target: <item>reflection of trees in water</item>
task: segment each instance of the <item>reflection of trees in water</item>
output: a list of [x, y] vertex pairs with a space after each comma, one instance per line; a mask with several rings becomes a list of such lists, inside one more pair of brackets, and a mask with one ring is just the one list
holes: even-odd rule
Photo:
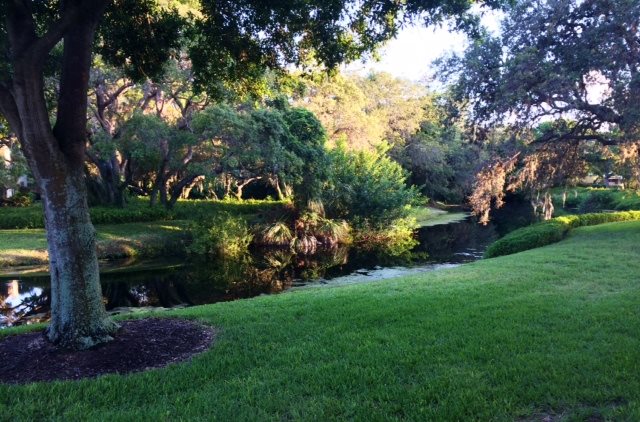
[[430, 260], [439, 262], [448, 261], [454, 261], [459, 259], [459, 254], [465, 252], [476, 251], [481, 254], [489, 243], [498, 238], [493, 225], [482, 226], [471, 220], [467, 220], [457, 223], [428, 227], [419, 231], [420, 245], [419, 249], [429, 253]]
[[[263, 248], [236, 259], [212, 259], [190, 262], [188, 266], [103, 274], [102, 279], [103, 296], [108, 310], [124, 307], [170, 307], [211, 303], [280, 292], [291, 287], [295, 280], [304, 280], [328, 278], [349, 274], [359, 269], [366, 269], [381, 266], [409, 266], [426, 262], [459, 262], [465, 259], [455, 255], [460, 252], [474, 249], [480, 253], [501, 233], [516, 225], [527, 224], [529, 218], [528, 207], [525, 214], [506, 210], [496, 214], [496, 222], [484, 227], [470, 220], [457, 223], [422, 228], [418, 233], [419, 245], [411, 251], [400, 254], [389, 254], [383, 249], [360, 250], [343, 246], [319, 250], [313, 255], [301, 255], [284, 248]], [[48, 277], [30, 277], [20, 281], [20, 289], [35, 292], [24, 298], [21, 304], [11, 307], [6, 304], [8, 291], [0, 291], [0, 311], [13, 325], [30, 320], [48, 319], [50, 293]], [[507, 229], [503, 228], [503, 222], [508, 223]]]
[[103, 275], [102, 280], [102, 289], [106, 304], [107, 310], [122, 307], [145, 307], [149, 306], [160, 307], [172, 307], [191, 304], [180, 281], [180, 272], [172, 269], [164, 270], [144, 271], [111, 275]]
[[[31, 323], [46, 321], [49, 319], [50, 301], [50, 288], [34, 289], [30, 286], [25, 286], [15, 280], [14, 282], [7, 286], [7, 295], [0, 294], [0, 313], [4, 318], [3, 322], [0, 318], [1, 325], [11, 326], [23, 324], [27, 322], [33, 322]], [[12, 305], [9, 304], [9, 299], [14, 299], [20, 297], [20, 291], [23, 291], [23, 297], [19, 303]]]
[[290, 286], [291, 278], [288, 269], [289, 258], [284, 254], [273, 254], [267, 259], [258, 259], [251, 255], [245, 255], [235, 259], [219, 259], [203, 261], [194, 261], [187, 272], [184, 287], [190, 297], [197, 303], [208, 303], [250, 297], [265, 293], [276, 293]]
[[336, 246], [336, 247], [320, 250], [314, 255], [296, 255], [293, 257], [294, 263], [294, 272], [297, 278], [305, 280], [323, 278], [326, 276], [328, 270], [335, 267], [346, 265], [349, 261], [349, 248], [344, 246]]

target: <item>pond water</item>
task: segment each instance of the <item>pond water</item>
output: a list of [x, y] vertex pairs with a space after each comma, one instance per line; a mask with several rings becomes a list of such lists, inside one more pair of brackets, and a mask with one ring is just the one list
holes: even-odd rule
[[[114, 314], [154, 309], [158, 310], [219, 302], [276, 293], [291, 289], [313, 286], [349, 284], [363, 282], [375, 282], [397, 276], [446, 268], [480, 259], [487, 246], [498, 238], [499, 225], [493, 224], [482, 226], [468, 218], [462, 221], [422, 228], [416, 234], [418, 244], [410, 251], [399, 255], [383, 251], [364, 251], [357, 248], [340, 247], [319, 252], [311, 256], [298, 255], [282, 249], [260, 249], [239, 260], [177, 261], [117, 262], [102, 266], [102, 289], [107, 310]], [[34, 270], [0, 276], [0, 327], [44, 321], [48, 320], [49, 304], [49, 279], [47, 274], [39, 273]]]

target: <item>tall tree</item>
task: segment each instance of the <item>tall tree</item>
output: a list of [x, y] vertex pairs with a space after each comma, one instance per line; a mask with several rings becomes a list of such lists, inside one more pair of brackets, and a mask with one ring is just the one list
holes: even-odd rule
[[[500, 203], [505, 187], [514, 189], [526, 185], [534, 188], [544, 180], [546, 187], [572, 176], [583, 169], [581, 154], [587, 149], [586, 143], [625, 149], [625, 159], [634, 161], [640, 130], [640, 4], [636, 0], [537, 0], [518, 2], [505, 17], [500, 36], [487, 36], [471, 45], [464, 55], [442, 62], [442, 71], [454, 81], [457, 95], [469, 103], [471, 119], [480, 127], [505, 126], [526, 141], [528, 149], [522, 153], [507, 157], [484, 171], [478, 181], [474, 207], [486, 218], [491, 200]], [[515, 171], [514, 177], [507, 176]]]
[[[102, 302], [95, 246], [95, 232], [89, 217], [83, 171], [86, 146], [87, 93], [93, 48], [108, 61], [123, 68], [135, 80], [158, 72], [180, 38], [181, 21], [151, 0], [1, 0], [0, 46], [4, 49], [0, 63], [0, 111], [18, 137], [43, 196], [52, 283], [52, 318], [46, 334], [53, 343], [74, 348], [86, 348], [111, 339], [117, 325], [107, 318]], [[266, 67], [282, 68], [289, 63], [301, 65], [312, 60], [326, 64], [329, 68], [358, 57], [395, 35], [404, 21], [417, 17], [428, 24], [453, 15], [459, 27], [475, 22], [467, 13], [472, 0], [397, 1], [393, 0], [342, 0], [324, 1], [290, 0], [275, 2], [255, 0], [202, 0], [199, 16], [191, 15], [195, 22], [191, 30], [190, 56], [194, 66], [197, 86], [217, 93], [254, 86]], [[44, 75], [53, 67], [60, 74], [54, 109], [49, 108], [45, 96]], [[63, 54], [54, 63], [52, 52], [60, 47]], [[498, 0], [486, 1], [494, 6]]]

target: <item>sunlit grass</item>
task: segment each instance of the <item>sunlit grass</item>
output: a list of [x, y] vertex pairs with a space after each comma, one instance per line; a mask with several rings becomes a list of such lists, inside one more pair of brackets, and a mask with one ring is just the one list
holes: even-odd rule
[[408, 216], [415, 218], [416, 222], [419, 227], [425, 227], [443, 224], [447, 224], [453, 222], [460, 221], [466, 218], [470, 214], [463, 212], [451, 212], [437, 208], [425, 206], [426, 207], [412, 207]]
[[[101, 258], [133, 256], [145, 256], [154, 255], [152, 251], [175, 245], [184, 234], [184, 230], [187, 225], [186, 221], [177, 220], [168, 222], [114, 224], [110, 225], [97, 225], [98, 252]], [[44, 229], [22, 229], [20, 230], [0, 230], [0, 267], [46, 264], [48, 260], [46, 234]]]
[[162, 315], [196, 319], [220, 328], [220, 337], [212, 349], [189, 362], [158, 370], [125, 376], [111, 375], [94, 380], [0, 387], [0, 418], [15, 420], [53, 419], [72, 420], [492, 420], [640, 420], [640, 222], [627, 222], [579, 228], [567, 239], [551, 246], [442, 271], [360, 285], [330, 288], [311, 288], [289, 293], [186, 309]]

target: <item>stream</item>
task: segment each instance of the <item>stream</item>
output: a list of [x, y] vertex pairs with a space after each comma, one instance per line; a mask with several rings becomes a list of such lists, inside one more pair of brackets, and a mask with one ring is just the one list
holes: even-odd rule
[[[353, 247], [340, 247], [322, 251], [312, 255], [299, 255], [286, 250], [274, 248], [261, 248], [238, 260], [223, 259], [202, 261], [190, 261], [165, 259], [153, 261], [128, 261], [112, 262], [101, 266], [102, 289], [107, 311], [112, 314], [176, 308], [234, 300], [313, 286], [328, 286], [368, 282], [377, 282], [394, 277], [449, 268], [480, 259], [488, 245], [498, 238], [501, 233], [497, 224], [480, 225], [470, 217], [460, 221], [420, 228], [416, 234], [417, 245], [410, 251], [398, 255], [387, 251], [366, 251]], [[46, 321], [49, 316], [49, 276], [37, 270], [22, 269], [18, 272], [0, 274], [0, 328], [22, 324]]]

